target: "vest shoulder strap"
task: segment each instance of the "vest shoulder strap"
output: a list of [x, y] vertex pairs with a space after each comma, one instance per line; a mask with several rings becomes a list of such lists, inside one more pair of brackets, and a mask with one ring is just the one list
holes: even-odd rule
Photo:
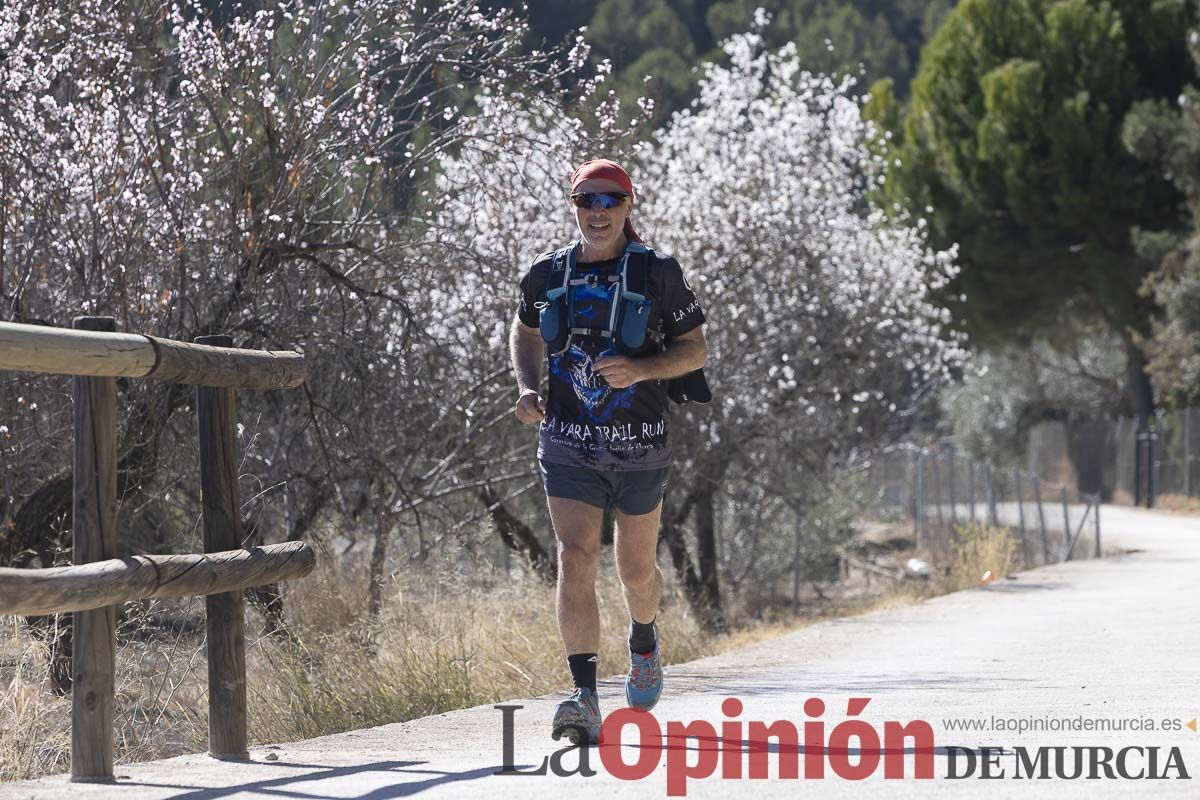
[[628, 246], [628, 257], [625, 263], [625, 270], [623, 291], [626, 296], [637, 295], [637, 299], [645, 299], [647, 295], [650, 268], [655, 256], [654, 251], [638, 243], [634, 242]]
[[545, 291], [546, 299], [553, 300], [565, 293], [569, 284], [572, 260], [570, 256], [574, 245], [572, 244], [553, 252], [551, 267], [547, 274], [547, 281]]

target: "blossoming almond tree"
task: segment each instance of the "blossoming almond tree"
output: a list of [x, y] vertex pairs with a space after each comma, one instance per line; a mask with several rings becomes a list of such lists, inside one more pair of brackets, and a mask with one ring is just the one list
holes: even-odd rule
[[[426, 333], [413, 322], [431, 271], [416, 243], [424, 236], [422, 185], [439, 155], [471, 134], [462, 124], [464, 99], [483, 91], [497, 108], [567, 82], [582, 63], [582, 54], [523, 50], [528, 26], [507, 12], [485, 12], [467, 0], [431, 4], [408, 0], [288, 0], [267, 6], [235, 5], [215, 14], [202, 0], [15, 0], [0, 7], [0, 298], [6, 320], [67, 325], [77, 313], [115, 315], [119, 329], [187, 340], [202, 334], [232, 332], [237, 346], [301, 350], [309, 355], [310, 376], [302, 392], [243, 394], [247, 457], [267, 487], [252, 509], [286, 485], [291, 512], [285, 536], [300, 536], [324, 506], [336, 500], [349, 515], [411, 470], [424, 473], [430, 420], [440, 413], [440, 398], [410, 391], [425, 363], [413, 355]], [[70, 509], [69, 432], [60, 379], [20, 375], [3, 384], [3, 414], [0, 564], [49, 564], [67, 557], [60, 542]], [[195, 498], [194, 464], [186, 458], [195, 423], [178, 413], [190, 401], [191, 387], [123, 381], [118, 485], [123, 509], [146, 512], [180, 474], [169, 505]], [[64, 661], [55, 662], [60, 688], [70, 682]], [[400, 332], [386, 347], [382, 333]]]
[[[672, 498], [667, 529], [696, 513], [700, 585], [709, 608], [719, 608], [712, 503], [719, 486], [737, 497], [740, 484], [764, 487], [798, 511], [806, 488], [906, 426], [917, 404], [964, 359], [962, 338], [949, 329], [950, 314], [930, 301], [927, 290], [942, 286], [954, 273], [954, 253], [929, 249], [923, 223], [896, 225], [865, 198], [870, 180], [886, 180], [886, 157], [869, 153], [870, 132], [849, 79], [839, 82], [806, 72], [790, 45], [776, 51], [763, 50], [758, 33], [747, 33], [725, 42], [729, 65], [707, 65], [696, 105], [675, 115], [667, 127], [639, 149], [644, 190], [643, 223], [653, 245], [680, 258], [705, 308], [714, 400], [709, 407], [688, 406], [676, 429], [698, 428], [703, 434], [676, 439], [677, 462], [688, 476], [682, 497]], [[739, 531], [726, 549], [727, 557], [740, 558], [738, 538], [751, 539], [755, 532]], [[677, 544], [671, 551], [681, 572], [690, 570], [686, 552]]]
[[[929, 249], [922, 224], [899, 225], [871, 206], [865, 194], [871, 180], [886, 180], [885, 157], [868, 151], [869, 131], [851, 84], [804, 72], [792, 47], [766, 52], [756, 32], [733, 37], [724, 45], [730, 63], [706, 65], [699, 98], [691, 109], [678, 113], [654, 137], [622, 150], [622, 140], [598, 143], [584, 138], [562, 111], [550, 107], [515, 121], [487, 122], [489, 129], [512, 137], [507, 145], [443, 159], [444, 220], [435, 227], [450, 245], [487, 264], [485, 275], [471, 275], [467, 296], [476, 298], [475, 281], [487, 283], [487, 295], [500, 297], [480, 323], [488, 330], [487, 366], [503, 370], [503, 355], [496, 346], [513, 314], [516, 278], [536, 253], [575, 236], [564, 205], [566, 178], [580, 158], [607, 155], [630, 160], [640, 199], [634, 215], [650, 246], [678, 258], [706, 310], [710, 377], [716, 400], [709, 406], [688, 405], [673, 424], [678, 478], [664, 517], [664, 533], [677, 571], [696, 607], [718, 628], [721, 623], [713, 502], [717, 496], [747, 497], [752, 489], [772, 502], [798, 510], [804, 490], [906, 426], [918, 404], [964, 357], [961, 338], [949, 329], [949, 313], [929, 300], [928, 289], [943, 286], [953, 273], [954, 254]], [[725, 549], [730, 559], [761, 558], [764, 546], [752, 530]], [[679, 526], [695, 514], [699, 564], [694, 566]], [[514, 451], [528, 463], [531, 450]]]

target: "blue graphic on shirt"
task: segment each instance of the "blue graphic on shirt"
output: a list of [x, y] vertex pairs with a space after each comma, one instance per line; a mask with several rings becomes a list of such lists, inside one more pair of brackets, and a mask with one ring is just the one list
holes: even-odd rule
[[566, 352], [550, 359], [551, 374], [571, 387], [581, 405], [580, 410], [587, 424], [607, 424], [618, 411], [631, 408], [637, 384], [617, 390], [610, 386], [604, 378], [593, 370], [594, 361], [608, 352], [592, 355], [578, 344], [573, 344]]
[[610, 315], [610, 303], [615, 290], [602, 286], [583, 284], [575, 287], [573, 298], [574, 304], [575, 324], [580, 327], [586, 327], [607, 329]]

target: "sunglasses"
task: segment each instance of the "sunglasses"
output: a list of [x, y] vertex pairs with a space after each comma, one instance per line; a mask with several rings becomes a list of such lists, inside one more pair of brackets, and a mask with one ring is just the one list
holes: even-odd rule
[[601, 209], [612, 209], [620, 206], [629, 195], [616, 192], [603, 192], [599, 193], [576, 193], [569, 196], [573, 206], [583, 209], [592, 209], [598, 202]]

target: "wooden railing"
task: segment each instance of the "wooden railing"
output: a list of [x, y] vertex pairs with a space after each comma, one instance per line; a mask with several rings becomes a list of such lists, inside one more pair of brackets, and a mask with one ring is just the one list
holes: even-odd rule
[[[117, 603], [148, 597], [205, 595], [209, 693], [209, 754], [220, 759], [248, 759], [243, 589], [306, 575], [315, 567], [314, 550], [301, 542], [242, 549], [236, 467], [236, 389], [274, 389], [298, 387], [305, 379], [305, 362], [299, 353], [235, 349], [229, 336], [203, 336], [191, 344], [144, 335], [116, 333], [113, 317], [77, 317], [71, 329], [0, 322], [0, 369], [74, 375], [73, 566], [36, 569], [0, 569], [0, 615], [32, 615], [73, 612], [72, 781], [113, 781], [114, 652]], [[116, 376], [151, 378], [196, 385], [204, 555], [118, 557], [115, 523], [117, 473]]]

